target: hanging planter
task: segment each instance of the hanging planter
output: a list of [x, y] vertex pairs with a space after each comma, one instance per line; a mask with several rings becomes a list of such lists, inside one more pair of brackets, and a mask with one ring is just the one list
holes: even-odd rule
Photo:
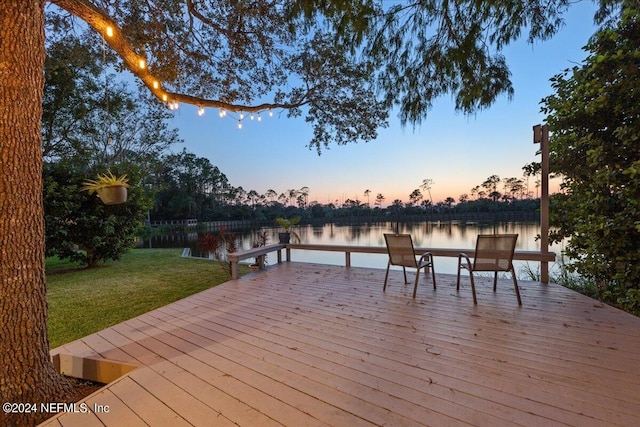
[[82, 191], [86, 191], [90, 194], [95, 192], [104, 204], [109, 205], [120, 204], [126, 202], [128, 193], [127, 188], [129, 188], [128, 179], [126, 175], [118, 177], [109, 171], [105, 174], [98, 174], [98, 175], [96, 180], [87, 180], [83, 182]]

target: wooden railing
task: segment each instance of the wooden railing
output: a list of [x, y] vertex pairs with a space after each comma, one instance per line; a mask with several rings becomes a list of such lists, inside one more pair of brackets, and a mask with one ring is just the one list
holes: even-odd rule
[[[250, 258], [259, 258], [258, 264], [261, 268], [263, 264], [261, 257], [271, 252], [277, 251], [277, 256], [278, 264], [282, 262], [281, 250], [285, 249], [286, 255], [286, 261], [291, 261], [291, 250], [305, 250], [335, 252], [343, 252], [345, 255], [345, 266], [351, 267], [351, 253], [387, 254], [387, 247], [369, 246], [334, 245], [320, 244], [273, 244], [265, 246], [254, 248], [243, 251], [228, 254], [227, 258], [231, 263], [232, 279], [238, 279], [238, 262]], [[539, 262], [543, 263], [554, 262], [557, 255], [553, 252], [527, 251], [516, 250], [514, 254], [514, 260]], [[472, 258], [475, 254], [475, 250], [466, 248], [423, 248], [417, 247], [415, 251], [417, 255], [427, 252], [433, 253], [433, 256], [448, 257], [456, 257], [463, 252]]]

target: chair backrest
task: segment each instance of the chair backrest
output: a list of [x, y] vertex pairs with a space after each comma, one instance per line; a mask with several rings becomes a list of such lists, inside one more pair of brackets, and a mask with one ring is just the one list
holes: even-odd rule
[[509, 271], [512, 267], [512, 262], [518, 234], [493, 234], [489, 235], [477, 235], [476, 249], [473, 266], [473, 270], [478, 271]]
[[417, 268], [417, 263], [411, 235], [407, 234], [384, 234], [390, 262], [393, 265]]

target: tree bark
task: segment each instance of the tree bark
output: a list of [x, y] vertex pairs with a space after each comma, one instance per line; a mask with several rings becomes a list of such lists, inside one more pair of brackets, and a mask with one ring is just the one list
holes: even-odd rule
[[[56, 372], [50, 359], [47, 329], [47, 306], [44, 267], [44, 221], [42, 195], [41, 117], [44, 76], [44, 0], [2, 0], [0, 7], [0, 280], [0, 403], [10, 402], [36, 404], [61, 401], [70, 388], [69, 383]], [[0, 425], [33, 425], [42, 419], [41, 414], [7, 414], [3, 410], [0, 414]]]

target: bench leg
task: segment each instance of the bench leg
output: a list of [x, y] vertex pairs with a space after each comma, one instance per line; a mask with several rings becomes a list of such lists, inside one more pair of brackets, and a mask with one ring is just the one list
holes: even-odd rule
[[231, 262], [231, 276], [232, 280], [234, 280], [238, 279], [238, 263], [236, 262]]

